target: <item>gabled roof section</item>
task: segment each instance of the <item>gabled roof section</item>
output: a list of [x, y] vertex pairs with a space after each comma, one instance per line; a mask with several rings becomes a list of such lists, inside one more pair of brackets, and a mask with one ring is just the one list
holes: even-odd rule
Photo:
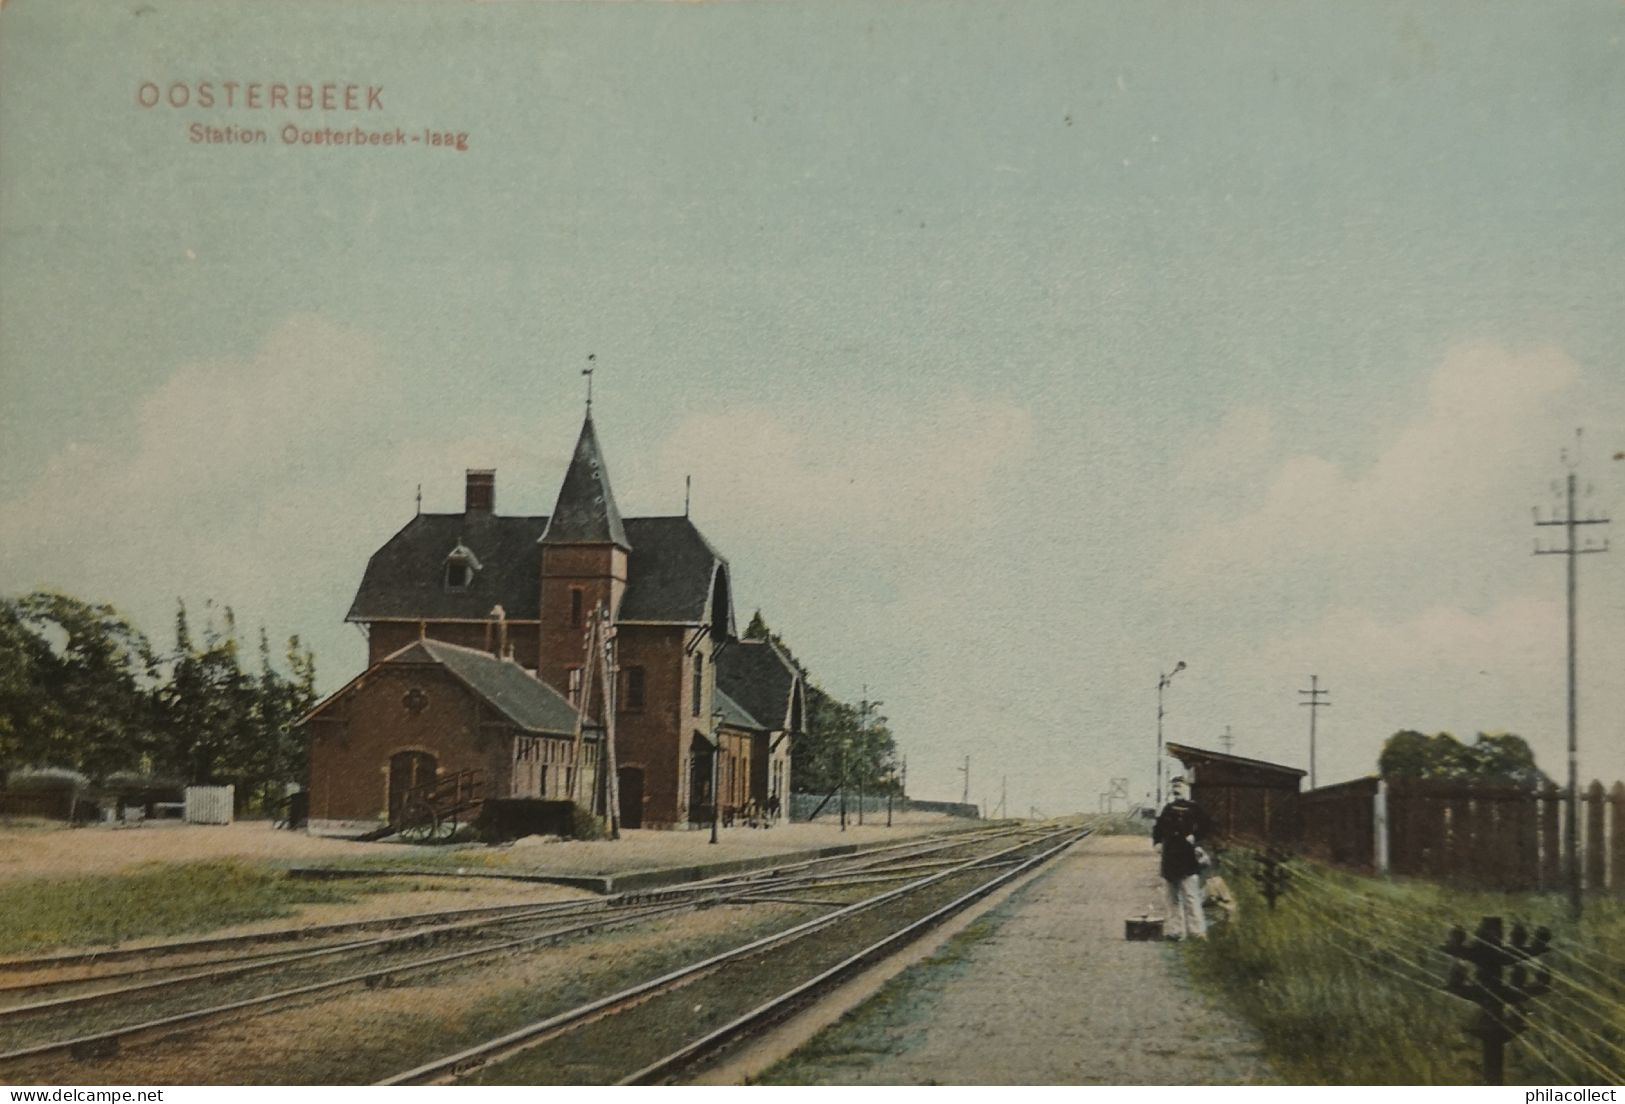
[[568, 468], [550, 522], [539, 540], [551, 544], [612, 543], [630, 551], [632, 547], [614, 499], [589, 410], [584, 420], [571, 462]]
[[768, 731], [772, 727], [761, 722], [730, 696], [719, 688], [714, 691], [714, 706], [722, 715], [722, 725], [726, 727], [756, 731]]
[[[371, 557], [346, 620], [364, 622], [379, 620], [488, 620], [493, 605], [502, 605], [509, 619], [536, 620], [539, 616], [540, 590], [539, 560], [536, 542], [547, 526], [548, 517], [504, 517], [482, 512], [463, 514], [421, 514], [413, 518]], [[478, 560], [479, 568], [466, 588], [449, 592], [445, 585], [445, 566], [449, 549], [464, 548]]]
[[510, 660], [499, 659], [485, 652], [423, 638], [382, 659], [379, 663], [315, 706], [296, 723], [304, 724], [351, 690], [373, 671], [392, 666], [439, 666], [516, 726], [530, 733], [572, 736], [577, 712], [561, 694]]
[[771, 730], [790, 729], [794, 694], [799, 674], [782, 652], [769, 641], [741, 640], [729, 644], [718, 656], [716, 662], [717, 688], [763, 722], [762, 727]]
[[[695, 624], [717, 619], [709, 608], [719, 568], [726, 575], [727, 561], [710, 545], [687, 517], [628, 518], [624, 526], [632, 541], [628, 564], [628, 582], [618, 615], [620, 621]], [[727, 625], [732, 626], [731, 601], [723, 616]]]
[[488, 653], [424, 638], [381, 662], [412, 662], [414, 648], [442, 666], [477, 695], [519, 727], [531, 732], [559, 735], [573, 735], [577, 712], [565, 697], [511, 660], [500, 659]]

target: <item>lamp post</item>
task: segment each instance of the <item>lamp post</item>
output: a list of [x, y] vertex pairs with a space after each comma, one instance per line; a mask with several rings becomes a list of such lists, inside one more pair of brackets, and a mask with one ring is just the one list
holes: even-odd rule
[[711, 777], [711, 793], [713, 812], [709, 842], [713, 845], [719, 843], [720, 803], [719, 783], [720, 779], [720, 763], [722, 752], [720, 729], [725, 714], [720, 710], [715, 710], [711, 716], [712, 724], [713, 747]]
[[1171, 682], [1174, 676], [1187, 667], [1184, 661], [1178, 661], [1171, 671], [1160, 675], [1157, 690], [1157, 734], [1155, 770], [1156, 778], [1156, 792], [1155, 803], [1157, 808], [1161, 809], [1163, 789], [1162, 785], [1163, 729], [1164, 708], [1163, 703], [1163, 692]]

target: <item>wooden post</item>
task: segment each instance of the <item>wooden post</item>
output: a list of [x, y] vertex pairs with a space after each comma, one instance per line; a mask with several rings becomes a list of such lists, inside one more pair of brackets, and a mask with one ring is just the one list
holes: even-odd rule
[[612, 662], [613, 648], [609, 631], [608, 606], [601, 607], [600, 629], [595, 661], [602, 665], [603, 742], [599, 762], [599, 769], [605, 776], [606, 814], [610, 839], [618, 841], [621, 837], [621, 816], [617, 753], [615, 743], [616, 696], [618, 692], [615, 682], [617, 664]]
[[1604, 889], [1606, 881], [1605, 791], [1600, 780], [1594, 780], [1586, 790], [1583, 799], [1585, 806], [1585, 835], [1582, 845], [1584, 857], [1585, 887], [1589, 891], [1598, 892]]
[[1561, 888], [1564, 884], [1560, 838], [1559, 812], [1563, 799], [1563, 793], [1554, 783], [1548, 783], [1540, 792], [1539, 827], [1538, 831], [1540, 854], [1540, 885], [1543, 890], [1549, 891]]
[[1516, 890], [1524, 892], [1531, 892], [1538, 889], [1540, 878], [1537, 807], [1538, 801], [1536, 793], [1527, 790], [1519, 793], [1515, 805], [1515, 845], [1517, 857], [1516, 870]]
[[1388, 812], [1388, 782], [1379, 778], [1372, 803], [1373, 819], [1373, 852], [1375, 873], [1386, 877], [1390, 872]]
[[1616, 781], [1610, 793], [1611, 815], [1611, 830], [1609, 835], [1610, 873], [1609, 886], [1614, 894], [1625, 894], [1625, 782]]
[[1413, 857], [1414, 845], [1412, 841], [1416, 827], [1414, 805], [1409, 783], [1406, 779], [1396, 778], [1387, 783], [1387, 805], [1390, 828], [1388, 838], [1390, 873], [1402, 875], [1414, 873]]
[[1460, 883], [1464, 873], [1470, 871], [1477, 860], [1473, 844], [1472, 803], [1463, 790], [1453, 785], [1437, 798], [1446, 818], [1447, 828], [1443, 835], [1447, 841], [1438, 871], [1442, 880]]

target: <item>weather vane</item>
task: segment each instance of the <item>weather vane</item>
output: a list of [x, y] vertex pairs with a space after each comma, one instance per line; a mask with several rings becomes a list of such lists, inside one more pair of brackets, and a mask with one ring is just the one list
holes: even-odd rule
[[587, 354], [588, 367], [584, 368], [581, 374], [587, 378], [587, 398], [586, 402], [589, 410], [592, 404], [592, 378], [595, 367], [596, 354]]

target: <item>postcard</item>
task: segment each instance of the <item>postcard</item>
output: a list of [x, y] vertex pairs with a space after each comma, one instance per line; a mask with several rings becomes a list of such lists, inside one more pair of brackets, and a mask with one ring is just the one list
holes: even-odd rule
[[1624, 1076], [1625, 558], [1607, 542], [1625, 503], [1625, 10], [1619, 3], [958, 0], [922, 3], [7, 0], [0, 8], [0, 1003], [0, 1078], [19, 1085], [542, 1084], [1616, 1084]]

